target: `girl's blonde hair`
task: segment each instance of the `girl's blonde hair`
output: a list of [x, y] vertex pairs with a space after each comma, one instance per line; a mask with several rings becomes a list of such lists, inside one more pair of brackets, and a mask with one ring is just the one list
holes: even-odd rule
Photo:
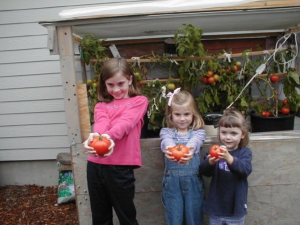
[[218, 137], [220, 141], [220, 127], [232, 128], [234, 127], [239, 128], [244, 136], [244, 138], [242, 138], [239, 144], [239, 147], [244, 147], [248, 145], [249, 143], [249, 137], [250, 125], [246, 120], [243, 114], [239, 111], [233, 108], [230, 108], [225, 110], [223, 115], [220, 119], [219, 122], [218, 133]]
[[97, 89], [97, 96], [99, 101], [102, 102], [110, 102], [113, 100], [113, 96], [110, 95], [107, 90], [105, 83], [106, 80], [112, 77], [119, 72], [123, 72], [122, 73], [128, 80], [130, 80], [130, 76], [132, 78], [132, 82], [130, 86], [129, 87], [128, 93], [129, 97], [135, 97], [133, 96], [141, 95], [141, 92], [137, 82], [134, 75], [132, 68], [131, 68], [129, 63], [123, 58], [119, 57], [117, 58], [112, 58], [104, 62], [103, 68], [102, 68]]
[[193, 115], [193, 121], [191, 125], [190, 124], [190, 129], [197, 130], [203, 128], [204, 124], [204, 122], [199, 112], [195, 101], [193, 97], [189, 92], [185, 91], [181, 91], [178, 93], [174, 94], [171, 104], [171, 106], [167, 106], [166, 113], [166, 118], [167, 126], [172, 129], [176, 128], [172, 120], [172, 107], [175, 103], [175, 105], [183, 106], [187, 106], [192, 113]]

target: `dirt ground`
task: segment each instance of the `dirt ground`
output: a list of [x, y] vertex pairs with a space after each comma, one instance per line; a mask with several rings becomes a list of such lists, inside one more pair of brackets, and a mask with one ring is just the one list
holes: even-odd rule
[[76, 207], [75, 203], [67, 203], [58, 205], [57, 202], [58, 195], [57, 194], [57, 186], [50, 187], [46, 187], [34, 185], [26, 185], [22, 186], [10, 186], [0, 187], [0, 224], [3, 225], [79, 225], [78, 220]]

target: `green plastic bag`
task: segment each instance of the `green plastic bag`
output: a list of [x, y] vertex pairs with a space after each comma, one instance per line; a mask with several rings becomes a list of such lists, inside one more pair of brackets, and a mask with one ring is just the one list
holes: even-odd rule
[[65, 203], [72, 201], [75, 201], [75, 195], [74, 182], [73, 175], [72, 171], [61, 171], [59, 172], [58, 191], [58, 204]]

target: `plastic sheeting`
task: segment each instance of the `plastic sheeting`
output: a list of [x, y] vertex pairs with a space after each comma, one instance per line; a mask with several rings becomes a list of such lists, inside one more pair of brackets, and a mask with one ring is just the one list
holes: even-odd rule
[[224, 7], [234, 6], [246, 3], [258, 1], [260, 0], [227, 0], [229, 1], [221, 0], [168, 0], [164, 1], [155, 1], [132, 3], [127, 3], [110, 4], [94, 7], [89, 7], [64, 10], [59, 13], [60, 18], [73, 18], [91, 16], [108, 16], [125, 15], [148, 14], [156, 14], [170, 12], [176, 12], [193, 11], [207, 8]]

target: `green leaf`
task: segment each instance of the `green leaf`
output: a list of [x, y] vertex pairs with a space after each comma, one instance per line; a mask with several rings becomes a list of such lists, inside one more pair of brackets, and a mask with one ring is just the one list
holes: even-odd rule
[[207, 93], [204, 97], [204, 100], [207, 104], [208, 105], [212, 103], [213, 101], [212, 97], [208, 94]]
[[87, 66], [88, 64], [89, 66], [90, 60], [90, 55], [89, 54], [84, 52], [84, 60]]
[[244, 98], [242, 98], [240, 104], [242, 107], [246, 107], [247, 109], [248, 105], [247, 100], [246, 102]]
[[296, 72], [290, 71], [289, 70], [288, 77], [293, 79], [296, 83], [297, 84], [299, 85], [299, 76]]

